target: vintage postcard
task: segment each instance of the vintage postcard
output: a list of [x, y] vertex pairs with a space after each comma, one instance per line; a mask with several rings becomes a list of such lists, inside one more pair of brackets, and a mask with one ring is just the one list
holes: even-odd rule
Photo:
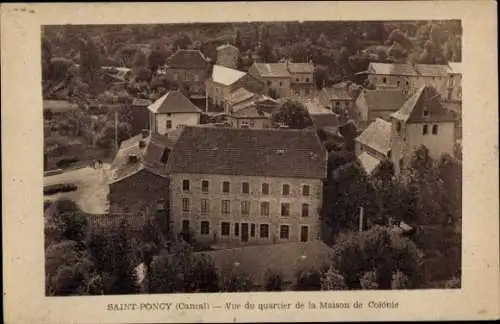
[[2, 131], [4, 308], [6, 323], [104, 323], [419, 320], [499, 319], [498, 101], [496, 4], [491, 1], [341, 2], [37, 4], [2, 4]]

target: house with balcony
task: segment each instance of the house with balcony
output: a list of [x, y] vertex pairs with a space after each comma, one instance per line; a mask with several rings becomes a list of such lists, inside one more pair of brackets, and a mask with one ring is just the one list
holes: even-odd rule
[[188, 127], [184, 128], [167, 162], [167, 171], [170, 176], [170, 212], [175, 232], [192, 231], [198, 241], [219, 246], [232, 246], [294, 242], [304, 242], [320, 239], [320, 225], [319, 212], [322, 203], [323, 181], [326, 177], [327, 154], [315, 130], [254, 129], [214, 127]]

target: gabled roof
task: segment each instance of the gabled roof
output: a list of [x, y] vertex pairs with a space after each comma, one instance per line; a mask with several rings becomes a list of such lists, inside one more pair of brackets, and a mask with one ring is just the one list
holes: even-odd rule
[[176, 144], [167, 164], [168, 173], [212, 174], [304, 178], [313, 178], [324, 179], [326, 175], [326, 152], [314, 130], [252, 129], [246, 129], [215, 127], [202, 127], [186, 126]]
[[306, 99], [304, 100], [300, 100], [303, 104], [307, 110], [310, 115], [331, 115], [335, 114], [317, 101], [317, 100]]
[[323, 88], [322, 90], [327, 96], [331, 100], [351, 100], [353, 99], [347, 88], [333, 87], [331, 88]]
[[284, 282], [292, 284], [295, 280], [295, 273], [308, 267], [313, 268], [319, 271], [324, 266], [328, 265], [332, 256], [332, 249], [320, 240], [313, 240], [306, 242], [284, 243], [250, 246], [227, 249], [222, 249], [205, 252], [196, 252], [195, 255], [208, 255], [213, 261], [215, 266], [218, 271], [226, 271], [233, 268], [236, 264], [251, 276], [254, 285], [261, 286], [265, 284], [265, 274], [268, 269], [280, 273]]
[[432, 64], [416, 64], [415, 67], [419, 75], [424, 76], [438, 77], [441, 76], [447, 76], [451, 73], [451, 69], [448, 65]]
[[214, 65], [213, 68], [211, 77], [212, 81], [223, 85], [229, 86], [233, 84], [237, 81], [239, 80], [246, 75], [246, 73], [235, 69], [230, 68], [220, 65]]
[[243, 107], [231, 113], [231, 116], [237, 118], [250, 118], [248, 119], [257, 118], [261, 118], [265, 119], [270, 117], [271, 115], [270, 113], [264, 110], [259, 108], [253, 103], [245, 107]]
[[365, 152], [363, 152], [357, 157], [361, 165], [367, 174], [370, 175], [376, 168], [381, 162], [381, 160]]
[[195, 105], [185, 96], [181, 92], [177, 90], [171, 90], [164, 95], [153, 103], [147, 107], [153, 113], [200, 113], [203, 111]]
[[399, 89], [378, 89], [372, 90], [368, 89], [364, 89], [356, 101], [356, 105], [360, 108], [364, 108], [368, 111], [396, 111], [406, 102], [407, 98]]
[[413, 76], [417, 76], [418, 74], [414, 67], [410, 64], [398, 63], [379, 63], [371, 62], [368, 68], [368, 72], [381, 75], [392, 75]]
[[148, 99], [146, 99], [134, 98], [133, 103], [132, 101], [132, 106], [137, 106], [146, 107], [152, 104], [152, 101]]
[[215, 49], [218, 51], [224, 50], [225, 49], [230, 48], [234, 49], [239, 50], [238, 47], [235, 46], [231, 44], [224, 44], [219, 46]]
[[390, 149], [391, 132], [392, 124], [389, 122], [379, 118], [376, 118], [374, 122], [369, 125], [356, 139], [360, 143], [367, 146], [384, 155], [386, 155]]
[[[118, 182], [143, 170], [147, 170], [155, 174], [163, 177], [167, 177], [166, 168], [166, 164], [162, 162], [162, 158], [166, 150], [171, 150], [175, 143], [176, 139], [172, 138], [167, 135], [161, 135], [153, 133], [144, 137], [141, 133], [135, 136], [122, 142], [118, 151], [110, 167], [111, 177], [109, 181], [110, 184]], [[137, 161], [133, 162], [129, 161], [129, 156], [135, 156]]]
[[234, 104], [248, 100], [256, 96], [256, 94], [250, 91], [243, 87], [241, 87], [230, 93], [228, 97], [226, 97], [226, 102], [230, 105], [234, 105]]
[[286, 66], [286, 63], [258, 63], [256, 62], [252, 65], [254, 66], [261, 77], [277, 77], [286, 78], [290, 77], [290, 74]]
[[194, 69], [203, 69], [207, 68], [209, 64], [207, 59], [200, 50], [179, 50], [173, 54], [167, 59], [166, 64], [169, 67], [175, 68]]
[[[410, 123], [415, 122], [431, 122], [435, 121], [442, 122], [452, 122], [455, 120], [455, 116], [453, 112], [445, 108], [442, 102], [441, 95], [434, 87], [425, 85], [421, 87], [404, 103], [400, 109], [390, 116], [404, 122]], [[428, 112], [428, 116], [424, 116], [424, 109]]]
[[309, 63], [294, 63], [290, 62], [289, 64], [288, 62], [288, 71], [291, 73], [313, 73], [315, 70], [315, 68], [313, 64]]

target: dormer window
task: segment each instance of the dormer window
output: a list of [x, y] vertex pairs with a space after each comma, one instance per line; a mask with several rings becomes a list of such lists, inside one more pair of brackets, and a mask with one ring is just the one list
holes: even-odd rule
[[429, 112], [426, 106], [425, 108], [424, 106], [423, 115], [425, 117], [429, 116]]

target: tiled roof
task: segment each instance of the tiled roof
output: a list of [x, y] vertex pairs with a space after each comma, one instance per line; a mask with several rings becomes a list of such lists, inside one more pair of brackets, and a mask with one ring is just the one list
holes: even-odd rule
[[255, 96], [256, 96], [256, 94], [242, 87], [241, 87], [230, 93], [228, 97], [226, 97], [226, 102], [231, 105], [250, 99]]
[[198, 50], [179, 50], [173, 54], [167, 59], [166, 64], [169, 67], [175, 68], [194, 69], [204, 69], [208, 67], [208, 62], [205, 56]]
[[394, 75], [413, 76], [417, 76], [418, 74], [414, 67], [409, 64], [393, 63], [373, 63], [372, 61], [369, 65], [368, 71], [373, 70], [375, 74], [384, 75]]
[[378, 89], [374, 90], [364, 89], [356, 101], [356, 104], [360, 109], [362, 104], [364, 107], [368, 111], [397, 111], [405, 102], [408, 98], [398, 89]]
[[152, 101], [148, 99], [143, 99], [135, 98], [132, 103], [132, 106], [139, 106], [146, 107], [152, 104]]
[[362, 152], [357, 158], [367, 174], [371, 174], [375, 169], [381, 162], [379, 159], [365, 152]]
[[462, 74], [462, 64], [459, 62], [449, 62], [448, 64], [450, 68], [451, 72], [451, 73], [456, 74]]
[[252, 97], [241, 101], [231, 106], [231, 110], [234, 112], [244, 109], [251, 106], [258, 106], [266, 112], [270, 113], [276, 108], [280, 106], [280, 102], [267, 96], [259, 94], [257, 94]]
[[447, 76], [451, 73], [451, 69], [448, 65], [430, 64], [416, 64], [415, 67], [420, 76], [426, 76], [437, 77], [442, 76]]
[[[432, 122], [434, 121], [449, 122], [455, 121], [456, 117], [453, 112], [445, 108], [441, 100], [441, 96], [437, 90], [434, 87], [425, 85], [420, 88], [404, 103], [400, 109], [391, 115], [392, 117], [405, 122]], [[428, 110], [428, 115], [424, 117], [424, 110]]]
[[315, 127], [319, 128], [328, 127], [337, 127], [339, 126], [339, 122], [338, 117], [336, 114], [332, 113], [328, 114], [319, 114], [311, 115], [311, 118]]
[[315, 70], [315, 68], [313, 64], [309, 63], [290, 63], [292, 62], [288, 63], [288, 69], [290, 73], [313, 73]]
[[246, 75], [246, 73], [241, 71], [230, 68], [220, 65], [214, 65], [213, 67], [211, 79], [215, 82], [224, 85], [228, 86], [231, 85]]
[[43, 100], [43, 109], [46, 110], [50, 110], [54, 112], [61, 112], [75, 110], [79, 107], [78, 106], [66, 100]]
[[324, 266], [329, 265], [332, 256], [332, 252], [331, 248], [321, 241], [316, 240], [305, 242], [285, 243], [249, 246], [229, 249], [223, 249], [205, 252], [196, 252], [195, 255], [207, 255], [212, 259], [217, 270], [222, 272], [230, 270], [237, 266], [250, 275], [254, 284], [261, 287], [264, 283], [266, 271], [269, 269], [280, 273], [284, 282], [295, 282], [295, 273], [300, 270], [313, 268], [319, 271]]
[[195, 105], [185, 96], [181, 92], [177, 90], [171, 90], [161, 97], [148, 107], [149, 110], [154, 113], [202, 113], [201, 109]]
[[[164, 136], [153, 133], [144, 138], [141, 133], [135, 136], [122, 142], [118, 151], [110, 167], [111, 177], [109, 182], [110, 184], [118, 182], [140, 171], [145, 169], [155, 174], [166, 177], [166, 165], [161, 161], [166, 149], [171, 150], [175, 144], [176, 138], [174, 137]], [[135, 156], [137, 160], [133, 162], [129, 161], [129, 156]], [[143, 144], [142, 148], [139, 143]]]
[[168, 173], [213, 174], [305, 178], [318, 178], [323, 179], [326, 175], [326, 152], [314, 130], [251, 129], [245, 129], [214, 127], [200, 127], [186, 126], [183, 131], [168, 161], [167, 167]]
[[238, 118], [268, 118], [272, 115], [270, 113], [258, 108], [254, 103], [253, 103], [245, 107], [237, 110], [232, 113], [231, 116]]
[[367, 127], [356, 139], [359, 142], [375, 150], [376, 151], [386, 155], [390, 149], [391, 132], [392, 124], [389, 122], [379, 118], [375, 118], [377, 119]]
[[327, 97], [331, 100], [351, 100], [353, 99], [349, 92], [346, 88], [335, 87], [333, 88], [323, 88], [322, 91], [326, 93]]
[[306, 99], [302, 100], [300, 100], [303, 104], [311, 116], [312, 115], [324, 115], [333, 114], [333, 112], [328, 109], [316, 100]]
[[290, 77], [290, 74], [286, 66], [286, 63], [259, 63], [255, 62], [254, 65], [261, 77], [281, 77], [286, 78]]

